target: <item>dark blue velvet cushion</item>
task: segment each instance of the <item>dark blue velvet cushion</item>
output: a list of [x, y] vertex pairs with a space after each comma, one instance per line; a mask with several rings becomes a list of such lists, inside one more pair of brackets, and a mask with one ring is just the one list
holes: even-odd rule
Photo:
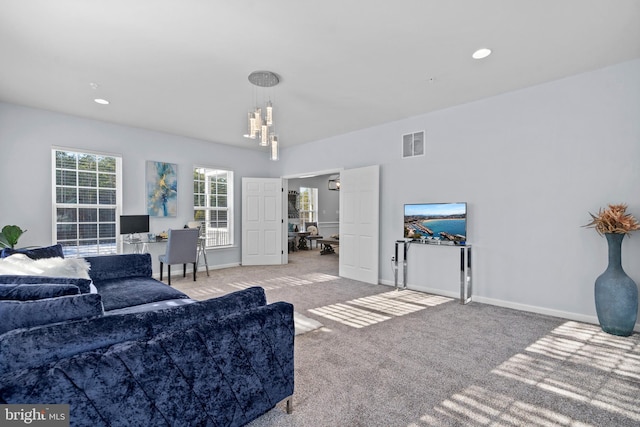
[[91, 267], [89, 274], [98, 292], [102, 295], [105, 311], [114, 310], [154, 302], [175, 299], [187, 299], [187, 295], [157, 280], [152, 278], [151, 254], [121, 254], [84, 258], [90, 263]]
[[218, 320], [200, 321], [185, 329], [167, 331], [150, 339], [126, 341], [109, 347], [81, 353], [52, 363], [0, 376], [0, 402], [14, 403], [69, 402], [74, 425], [83, 426], [119, 425], [242, 426], [268, 411], [280, 401], [292, 395], [294, 390], [294, 337], [293, 308], [291, 304], [280, 302], [237, 313]]
[[188, 299], [187, 295], [157, 280], [152, 278], [152, 267], [150, 254], [120, 254], [85, 258], [91, 265], [89, 274], [97, 290], [103, 297], [103, 303], [106, 311], [115, 310], [153, 302], [177, 299]]
[[93, 282], [99, 292], [102, 296], [105, 311], [124, 308], [152, 302], [176, 299], [188, 299], [187, 295], [165, 284], [150, 277], [129, 277]]
[[19, 249], [15, 249], [7, 248], [3, 249], [0, 254], [0, 258], [4, 258], [14, 254], [25, 254], [30, 258], [36, 260], [36, 259], [49, 258], [57, 257], [64, 258], [62, 247], [60, 244], [57, 244], [52, 246], [36, 248], [28, 249], [30, 248]]
[[36, 366], [85, 351], [96, 349], [129, 340], [148, 339], [162, 332], [187, 329], [197, 323], [207, 323], [245, 310], [266, 305], [265, 290], [256, 286], [213, 299], [161, 310], [99, 317], [88, 320], [41, 326], [29, 329], [23, 329], [10, 331], [0, 336], [0, 375], [20, 369]]
[[150, 254], [121, 254], [119, 255], [110, 255], [90, 257], [84, 258], [92, 265], [89, 274], [95, 284], [107, 280], [136, 277], [152, 277], [152, 267]]
[[35, 300], [47, 298], [53, 298], [63, 296], [80, 294], [80, 290], [76, 285], [62, 284], [0, 284], [0, 300], [18, 300], [20, 301]]
[[70, 320], [79, 320], [103, 315], [103, 309], [100, 294], [85, 294], [81, 295], [67, 296], [29, 301], [0, 300], [0, 307], [0, 334], [16, 328], [25, 328]]
[[90, 293], [90, 288], [91, 280], [89, 279], [78, 278], [56, 277], [25, 275], [0, 275], [0, 284], [68, 284], [77, 286], [82, 294]]

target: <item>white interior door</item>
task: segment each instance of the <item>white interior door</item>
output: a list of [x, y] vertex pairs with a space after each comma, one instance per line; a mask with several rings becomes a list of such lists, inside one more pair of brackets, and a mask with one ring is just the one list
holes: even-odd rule
[[282, 264], [283, 258], [283, 180], [279, 178], [244, 178], [242, 180], [242, 265], [265, 265]]
[[340, 174], [340, 237], [339, 276], [374, 284], [378, 284], [379, 266], [379, 165], [355, 169], [343, 170]]

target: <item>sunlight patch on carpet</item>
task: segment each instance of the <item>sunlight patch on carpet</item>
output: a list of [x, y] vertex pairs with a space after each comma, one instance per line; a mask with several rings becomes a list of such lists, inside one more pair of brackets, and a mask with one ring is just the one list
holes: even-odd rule
[[338, 322], [350, 326], [357, 328], [360, 328], [381, 322], [390, 319], [391, 317], [364, 310], [345, 304], [339, 303], [308, 310], [309, 312]]
[[355, 299], [342, 303], [330, 305], [308, 310], [312, 313], [338, 322], [351, 327], [359, 328], [370, 325], [415, 312], [453, 300], [452, 298], [426, 294], [420, 292], [408, 290], [396, 290], [388, 292]]
[[200, 288], [189, 289], [188, 292], [190, 297], [196, 299], [207, 299], [213, 295], [218, 294], [224, 292], [224, 290], [219, 288], [213, 287], [198, 287]]
[[297, 312], [294, 312], [295, 335], [301, 335], [308, 332], [321, 328], [323, 324], [315, 320], [301, 314]]
[[302, 275], [301, 277], [306, 279], [314, 283], [326, 282], [336, 280], [340, 279], [339, 278], [338, 276], [322, 273], [309, 273], [311, 274]]
[[296, 276], [281, 276], [274, 278], [245, 282], [238, 282], [230, 283], [229, 286], [238, 289], [245, 289], [254, 286], [258, 286], [262, 287], [266, 290], [271, 290], [289, 287], [294, 287], [316, 283], [326, 282], [338, 279], [340, 277], [321, 273], [313, 273], [298, 277]]
[[[640, 376], [640, 338], [637, 333], [629, 337], [619, 337], [607, 334], [597, 326], [568, 321], [534, 343], [520, 353], [513, 356], [491, 372], [494, 374], [521, 382], [594, 407], [623, 415], [640, 423], [640, 410], [634, 400], [627, 397], [637, 393]], [[605, 382], [602, 378], [601, 374], [605, 374]], [[601, 372], [595, 376], [594, 371]]]
[[[531, 426], [593, 426], [592, 424], [582, 423], [576, 423], [567, 415], [530, 403], [515, 399], [511, 396], [486, 389], [479, 386], [471, 386], [447, 399], [434, 408], [435, 412], [439, 414], [440, 419], [430, 415], [426, 415], [421, 418], [422, 422], [430, 426], [441, 425], [442, 417], [451, 420], [460, 425], [490, 425]], [[414, 427], [419, 424], [409, 424]]]

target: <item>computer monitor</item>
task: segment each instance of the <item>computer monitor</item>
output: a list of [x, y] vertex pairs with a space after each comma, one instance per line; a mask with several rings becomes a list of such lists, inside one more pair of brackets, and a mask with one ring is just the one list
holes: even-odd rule
[[120, 234], [122, 235], [126, 234], [147, 233], [149, 232], [149, 215], [120, 215]]

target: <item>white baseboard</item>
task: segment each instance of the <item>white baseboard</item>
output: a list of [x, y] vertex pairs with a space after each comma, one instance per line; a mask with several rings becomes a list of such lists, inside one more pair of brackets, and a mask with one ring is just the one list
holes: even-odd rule
[[478, 296], [474, 296], [473, 301], [517, 310], [529, 312], [551, 316], [566, 319], [587, 323], [598, 324], [598, 320], [596, 316], [592, 316], [541, 307], [490, 298], [487, 298]]
[[[455, 292], [438, 289], [426, 288], [423, 287], [419, 288], [415, 288], [408, 284], [406, 289], [422, 292], [453, 298], [459, 300], [460, 296], [460, 292]], [[396, 287], [395, 286], [394, 282], [385, 280], [378, 283], [392, 287]], [[402, 288], [402, 284], [399, 282], [399, 288]]]
[[[240, 263], [231, 263], [229, 264], [221, 264], [209, 266], [209, 271], [213, 270], [240, 266]], [[203, 262], [198, 265], [198, 272], [206, 272], [206, 266]], [[160, 275], [158, 270], [158, 272], [152, 274], [152, 277], [159, 280]], [[178, 267], [179, 274], [182, 275], [182, 268], [179, 264], [174, 264]], [[188, 263], [187, 268], [187, 275], [191, 273], [192, 269]], [[177, 275], [175, 268], [172, 276]], [[165, 267], [165, 275], [167, 271]]]
[[[472, 302], [476, 302], [486, 304], [523, 311], [546, 315], [560, 318], [598, 325], [599, 323], [597, 317], [577, 313], [569, 312], [524, 304], [472, 295]], [[460, 296], [459, 293], [427, 288], [413, 289], [408, 284], [407, 289], [450, 297], [458, 300]], [[393, 287], [396, 285], [392, 281], [384, 280], [379, 283]], [[633, 331], [640, 332], [640, 323], [636, 323]]]
[[[231, 263], [227, 264], [221, 264], [210, 266], [209, 265], [209, 270], [224, 269], [224, 268], [237, 267], [241, 265], [240, 263]], [[205, 271], [206, 273], [206, 265], [203, 264], [205, 263], [201, 263], [198, 267], [198, 272]]]

